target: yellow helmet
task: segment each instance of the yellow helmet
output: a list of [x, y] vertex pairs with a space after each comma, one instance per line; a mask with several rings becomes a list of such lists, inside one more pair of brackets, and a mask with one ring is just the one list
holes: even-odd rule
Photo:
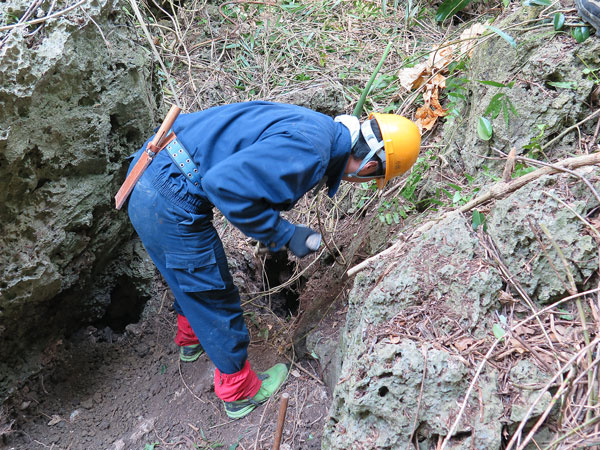
[[417, 159], [419, 152], [421, 140], [421, 136], [418, 128], [414, 122], [402, 116], [394, 114], [388, 114], [372, 113], [368, 119], [375, 119], [380, 129], [385, 153], [385, 157], [380, 156], [384, 163], [385, 167], [385, 176], [376, 179], [377, 187], [382, 190], [390, 179], [402, 174], [410, 169]]

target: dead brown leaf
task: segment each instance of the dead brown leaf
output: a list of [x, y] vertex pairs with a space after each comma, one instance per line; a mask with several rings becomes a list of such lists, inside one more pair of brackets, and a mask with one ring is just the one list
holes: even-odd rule
[[462, 352], [469, 348], [469, 347], [473, 345], [474, 341], [473, 339], [468, 337], [464, 337], [464, 338], [459, 339], [453, 343], [454, 347], [460, 352]]

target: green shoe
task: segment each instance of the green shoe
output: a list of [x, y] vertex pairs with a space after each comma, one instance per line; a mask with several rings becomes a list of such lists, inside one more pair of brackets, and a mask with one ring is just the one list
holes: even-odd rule
[[600, 32], [600, 0], [575, 0], [575, 5], [578, 12], [582, 19], [587, 22], [591, 25], [597, 30], [598, 35]]
[[184, 362], [192, 362], [197, 360], [204, 352], [202, 346], [199, 344], [192, 344], [194, 345], [182, 346], [180, 348], [180, 360]]
[[277, 392], [286, 379], [288, 374], [288, 366], [282, 363], [278, 363], [265, 372], [256, 374], [262, 382], [261, 387], [257, 393], [251, 398], [229, 402], [224, 402], [225, 410], [228, 417], [232, 419], [240, 419], [246, 416], [258, 406], [266, 401]]

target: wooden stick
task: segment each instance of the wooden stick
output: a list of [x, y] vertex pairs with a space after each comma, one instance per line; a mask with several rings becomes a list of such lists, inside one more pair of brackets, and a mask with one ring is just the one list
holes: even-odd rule
[[272, 450], [279, 450], [283, 431], [285, 420], [288, 403], [289, 395], [288, 393], [283, 393], [281, 399], [280, 407], [279, 409], [277, 427], [273, 445]]
[[[154, 157], [154, 153], [158, 153], [162, 147], [161, 146], [165, 139], [167, 134], [181, 110], [178, 106], [172, 105], [166, 117], [151, 142], [147, 146], [147, 150], [154, 152], [150, 157], [147, 151], [144, 151], [131, 171], [115, 196], [115, 206], [118, 211], [122, 207], [137, 182]], [[172, 137], [175, 135], [169, 135]]]

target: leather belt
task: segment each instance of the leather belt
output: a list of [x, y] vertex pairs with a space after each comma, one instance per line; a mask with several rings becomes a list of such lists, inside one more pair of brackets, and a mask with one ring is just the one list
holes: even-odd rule
[[160, 147], [153, 147], [153, 150], [149, 144], [131, 171], [115, 197], [117, 209], [120, 209], [123, 204], [126, 200], [140, 178], [155, 156], [161, 151], [166, 148], [169, 155], [172, 160], [187, 179], [197, 187], [201, 181], [201, 176], [189, 153], [177, 138], [174, 132], [171, 131], [163, 142]]
[[176, 137], [174, 133], [171, 133], [166, 139], [165, 143], [160, 147], [155, 149], [154, 151], [147, 147], [140, 157], [115, 196], [116, 209], [120, 209], [126, 200], [140, 178], [155, 156], [172, 141]]
[[172, 105], [161, 125], [153, 138], [148, 144], [145, 153], [144, 151], [115, 196], [116, 209], [120, 209], [128, 197], [137, 182], [154, 157], [175, 138], [175, 133], [168, 134], [168, 133], [181, 110], [178, 106]]

